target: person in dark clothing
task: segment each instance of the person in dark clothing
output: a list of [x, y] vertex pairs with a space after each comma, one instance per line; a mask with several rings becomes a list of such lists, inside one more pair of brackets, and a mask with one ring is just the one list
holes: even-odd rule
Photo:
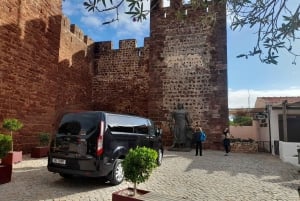
[[196, 151], [195, 156], [198, 156], [198, 152], [201, 157], [202, 155], [202, 142], [206, 140], [206, 135], [204, 131], [203, 131], [201, 127], [199, 127], [194, 134], [195, 135], [196, 147]]
[[223, 132], [224, 136], [223, 145], [224, 143], [225, 153], [226, 151], [225, 156], [228, 156], [228, 154], [230, 151], [230, 136], [229, 129], [227, 128], [225, 128]]

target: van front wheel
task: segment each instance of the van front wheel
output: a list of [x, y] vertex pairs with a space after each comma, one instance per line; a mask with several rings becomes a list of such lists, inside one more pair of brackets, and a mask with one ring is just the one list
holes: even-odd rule
[[112, 185], [117, 185], [121, 183], [122, 183], [122, 182], [124, 178], [124, 173], [122, 165], [122, 160], [118, 159], [115, 162], [114, 167], [109, 178], [109, 180]]

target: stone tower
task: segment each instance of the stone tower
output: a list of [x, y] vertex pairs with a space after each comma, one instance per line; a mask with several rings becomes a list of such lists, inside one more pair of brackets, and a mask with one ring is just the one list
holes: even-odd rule
[[218, 149], [221, 145], [221, 133], [228, 123], [227, 63], [226, 38], [226, 5], [222, 3], [210, 3], [205, 7], [194, 8], [189, 4], [183, 5], [181, 0], [171, 0], [170, 6], [164, 7], [162, 0], [152, 1], [152, 7], [150, 29], [149, 82], [149, 96], [148, 109], [149, 117], [160, 124], [164, 131], [164, 139], [167, 145], [171, 145], [174, 136], [171, 132], [169, 127], [170, 115], [179, 102], [184, 104], [184, 108], [187, 110], [192, 121], [191, 127], [201, 126], [207, 133], [207, 139], [206, 148]]

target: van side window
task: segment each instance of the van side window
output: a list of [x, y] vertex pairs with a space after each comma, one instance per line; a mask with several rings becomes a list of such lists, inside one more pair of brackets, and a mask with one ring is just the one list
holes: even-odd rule
[[138, 125], [134, 127], [134, 133], [144, 134], [148, 134], [148, 129], [147, 125], [143, 124], [145, 125]]
[[131, 133], [144, 134], [148, 134], [148, 131], [147, 120], [143, 118], [130, 116], [116, 115], [112, 114], [109, 114], [106, 116], [106, 120], [108, 127], [113, 134], [115, 132], [119, 134], [122, 133]]

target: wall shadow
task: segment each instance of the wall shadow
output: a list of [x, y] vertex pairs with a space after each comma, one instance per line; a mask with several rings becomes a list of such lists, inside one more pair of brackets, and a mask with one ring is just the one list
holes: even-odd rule
[[[299, 180], [300, 176], [297, 167], [287, 163], [282, 162], [279, 158], [266, 153], [232, 153], [228, 156], [224, 156], [224, 151], [207, 150], [203, 150], [203, 156], [195, 156], [195, 149], [190, 152], [173, 152], [171, 151], [167, 152], [167, 156], [164, 157], [165, 160], [178, 160], [182, 157], [189, 161], [185, 170], [184, 171], [188, 173], [192, 171], [197, 170], [205, 171], [205, 174], [217, 174], [221, 172], [225, 172], [230, 175], [230, 178], [240, 177], [242, 175], [249, 175], [252, 177], [254, 176], [258, 181], [265, 182], [274, 183], [291, 189], [295, 189], [300, 185]], [[172, 157], [168, 157], [169, 154]]]
[[[91, 102], [92, 86], [92, 77], [89, 54], [92, 50], [92, 45], [87, 45], [87, 51], [83, 50], [76, 51], [72, 54], [70, 59], [59, 62], [59, 56], [61, 49], [61, 27], [62, 15], [50, 16], [46, 21], [42, 19], [34, 19], [24, 22], [24, 28], [19, 23], [5, 24], [0, 25], [0, 109], [0, 122], [5, 118], [16, 118], [22, 121], [24, 127], [18, 132], [14, 132], [14, 147], [16, 151], [21, 150], [25, 153], [29, 153], [32, 147], [38, 144], [38, 132], [44, 132], [54, 133], [58, 123], [58, 118], [64, 113], [69, 110], [92, 109]], [[0, 128], [0, 132], [6, 133], [8, 132]], [[71, 47], [68, 51], [72, 51]]]

